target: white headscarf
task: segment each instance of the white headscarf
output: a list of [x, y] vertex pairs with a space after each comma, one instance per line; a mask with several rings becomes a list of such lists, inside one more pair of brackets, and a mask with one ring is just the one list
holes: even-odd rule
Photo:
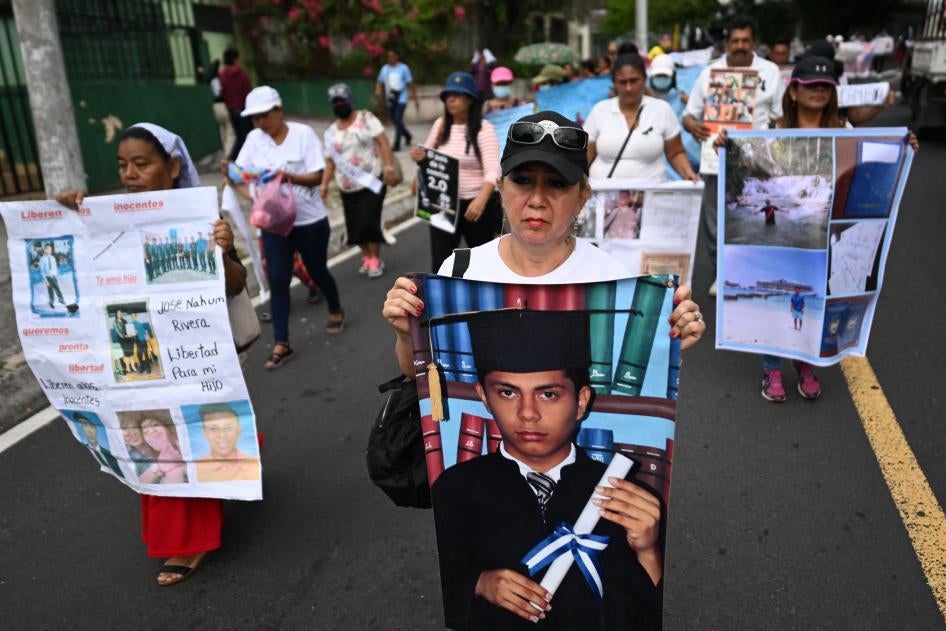
[[160, 126], [151, 123], [141, 122], [130, 127], [140, 127], [151, 133], [162, 146], [169, 156], [178, 158], [180, 163], [180, 171], [177, 181], [177, 188], [183, 188], [196, 187], [201, 185], [195, 166], [182, 139], [177, 135]]

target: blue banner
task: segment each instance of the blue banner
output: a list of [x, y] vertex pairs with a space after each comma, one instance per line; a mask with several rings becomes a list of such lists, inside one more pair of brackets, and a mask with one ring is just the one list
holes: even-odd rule
[[499, 152], [501, 156], [505, 146], [509, 126], [518, 119], [530, 114], [534, 113], [534, 104], [528, 103], [519, 106], [493, 111], [485, 115], [484, 119], [490, 122], [493, 126], [496, 132], [499, 143]]

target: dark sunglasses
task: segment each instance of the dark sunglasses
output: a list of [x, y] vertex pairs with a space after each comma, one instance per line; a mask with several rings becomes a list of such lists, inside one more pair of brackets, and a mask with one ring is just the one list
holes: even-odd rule
[[507, 135], [508, 140], [519, 144], [532, 145], [541, 143], [546, 136], [551, 136], [553, 143], [560, 148], [568, 150], [585, 150], [588, 145], [588, 134], [582, 129], [574, 127], [557, 127], [550, 129], [540, 124], [531, 122], [516, 122], [510, 126]]

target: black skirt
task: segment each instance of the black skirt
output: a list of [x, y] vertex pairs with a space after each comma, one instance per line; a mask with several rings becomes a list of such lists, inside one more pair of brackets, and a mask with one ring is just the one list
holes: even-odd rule
[[382, 243], [384, 240], [381, 229], [381, 219], [383, 204], [387, 187], [383, 187], [377, 195], [367, 188], [352, 192], [341, 192], [346, 228], [348, 245], [358, 245], [366, 243]]

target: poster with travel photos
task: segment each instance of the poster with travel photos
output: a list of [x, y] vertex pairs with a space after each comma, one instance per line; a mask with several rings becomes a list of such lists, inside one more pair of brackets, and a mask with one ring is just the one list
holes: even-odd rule
[[60, 412], [73, 435], [86, 447], [95, 466], [137, 491], [153, 495], [261, 500], [261, 473], [254, 414], [232, 339], [224, 283], [223, 253], [212, 239], [213, 224], [218, 218], [217, 191], [211, 187], [85, 198], [78, 212], [49, 201], [26, 201], [0, 204], [7, 232], [16, 322], [24, 355], [52, 406]]
[[666, 274], [677, 275], [681, 284], [689, 283], [693, 273], [698, 232], [703, 185], [690, 182], [657, 183], [649, 181], [625, 179], [593, 179], [589, 181], [594, 192], [579, 215], [577, 223], [578, 237], [586, 239], [620, 259], [629, 270], [641, 274]]
[[[656, 515], [654, 537], [650, 544], [662, 559], [670, 485], [680, 364], [679, 341], [669, 337], [675, 279], [665, 275], [590, 284], [558, 285], [507, 285], [420, 274], [412, 276], [426, 309], [421, 317], [411, 319], [411, 336], [438, 547], [447, 628], [471, 628], [484, 619], [511, 621], [514, 616], [473, 595], [479, 573], [505, 568], [522, 573], [554, 593], [549, 620], [557, 619], [558, 629], [660, 628], [659, 593], [628, 543], [626, 530], [607, 520], [595, 520], [599, 510], [589, 502], [606, 469], [648, 499]], [[575, 462], [564, 467], [555, 490], [544, 509], [517, 465], [504, 454], [544, 453], [558, 446], [575, 453]], [[566, 551], [538, 554], [548, 543], [566, 541], [571, 533], [587, 546], [609, 540], [604, 552], [592, 552], [593, 562]]]
[[416, 216], [429, 222], [434, 227], [449, 233], [455, 233], [459, 222], [459, 160], [430, 148], [424, 147], [425, 157], [417, 166], [417, 183]]
[[717, 348], [769, 354], [801, 360], [818, 365], [830, 365], [851, 354], [864, 356], [901, 199], [914, 155], [905, 128], [776, 130], [731, 133], [729, 146], [720, 152], [718, 243]]

